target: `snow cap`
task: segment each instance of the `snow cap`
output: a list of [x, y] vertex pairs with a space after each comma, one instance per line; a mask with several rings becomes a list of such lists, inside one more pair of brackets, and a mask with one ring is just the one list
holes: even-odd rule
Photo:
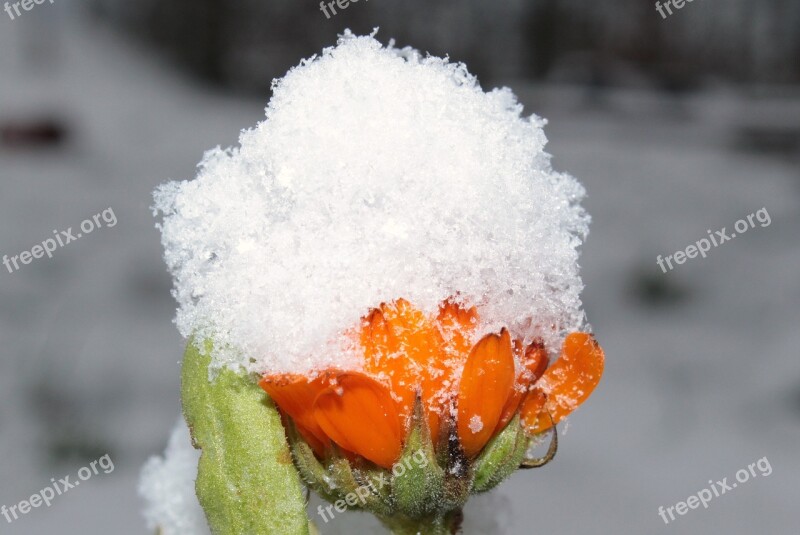
[[358, 351], [344, 333], [359, 325], [360, 318], [382, 303], [402, 298], [433, 315], [442, 301], [452, 297], [480, 309], [479, 335], [505, 326], [519, 339], [542, 337], [552, 352], [559, 349], [565, 333], [583, 325], [577, 249], [588, 232], [588, 216], [579, 205], [585, 189], [571, 176], [553, 171], [545, 146], [544, 120], [536, 116], [522, 117], [522, 107], [508, 87], [484, 92], [464, 65], [379, 43], [373, 36], [355, 36], [348, 31], [333, 46], [289, 71], [285, 77], [275, 81], [265, 120], [240, 135], [240, 147], [206, 152], [195, 180], [164, 184], [155, 191], [155, 211], [164, 215], [160, 227], [166, 262], [174, 277], [178, 328], [183, 335], [214, 339], [213, 365], [261, 373], [307, 373], [328, 367], [357, 367]]

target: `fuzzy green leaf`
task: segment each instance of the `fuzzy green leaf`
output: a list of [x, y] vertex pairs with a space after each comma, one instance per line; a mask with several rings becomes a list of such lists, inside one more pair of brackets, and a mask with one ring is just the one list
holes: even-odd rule
[[196, 490], [213, 535], [309, 535], [309, 526], [300, 479], [294, 467], [278, 412], [274, 405], [251, 378], [226, 370], [221, 371], [214, 381], [209, 381], [208, 367], [210, 358], [190, 341], [184, 357], [182, 376], [182, 399], [184, 415], [191, 431], [194, 445], [203, 451], [198, 466]]

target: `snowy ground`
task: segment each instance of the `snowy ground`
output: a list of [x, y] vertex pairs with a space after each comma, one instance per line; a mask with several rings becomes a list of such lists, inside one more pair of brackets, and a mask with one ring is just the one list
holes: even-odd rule
[[[589, 192], [588, 208], [595, 221], [583, 255], [586, 309], [608, 357], [606, 376], [595, 396], [569, 421], [556, 462], [538, 471], [519, 472], [496, 492], [475, 502], [468, 511], [467, 533], [781, 533], [795, 533], [798, 525], [800, 414], [799, 305], [800, 155], [742, 149], [739, 132], [783, 132], [800, 124], [800, 98], [783, 96], [743, 95], [722, 89], [685, 100], [650, 94], [616, 92], [602, 100], [577, 89], [531, 87], [509, 81], [530, 110], [551, 119], [548, 131], [556, 166], [581, 178]], [[49, 22], [30, 17], [0, 26], [0, 122], [23, 119], [44, 111], [66, 120], [72, 135], [64, 147], [43, 151], [0, 149], [0, 254], [14, 255], [104, 209], [113, 206], [119, 225], [97, 231], [12, 274], [0, 272], [0, 504], [11, 505], [108, 452], [115, 463], [114, 473], [99, 475], [10, 525], [0, 518], [1, 533], [145, 534], [135, 488], [141, 463], [163, 449], [178, 411], [178, 375], [182, 344], [171, 322], [174, 307], [149, 206], [153, 187], [170, 178], [190, 178], [205, 148], [235, 144], [238, 130], [261, 119], [266, 99], [241, 100], [198, 88], [144, 50], [100, 29], [67, 21]], [[657, 254], [671, 254], [765, 206], [773, 221], [663, 275], [655, 264]], [[754, 479], [666, 526], [656, 513], [723, 478], [766, 455], [774, 473]], [[370, 532], [376, 525], [356, 515], [343, 515], [322, 527], [324, 533]], [[53, 63], [32, 60], [37, 50], [55, 54]]]

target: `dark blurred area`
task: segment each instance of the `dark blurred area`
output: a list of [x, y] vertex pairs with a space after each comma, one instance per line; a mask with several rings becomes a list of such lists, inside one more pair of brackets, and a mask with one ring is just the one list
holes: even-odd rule
[[601, 86], [645, 86], [678, 92], [693, 89], [718, 79], [743, 83], [792, 84], [800, 80], [800, 4], [791, 0], [732, 0], [721, 3], [698, 0], [664, 20], [651, 3], [632, 0], [581, 1], [577, 0], [547, 0], [488, 2], [481, 0], [415, 0], [399, 2], [360, 0], [328, 19], [314, 0], [247, 1], [191, 0], [124, 2], [116, 0], [96, 0], [92, 7], [98, 15], [153, 43], [195, 74], [214, 83], [259, 91], [269, 87], [270, 81], [297, 63], [297, 58], [308, 57], [332, 42], [331, 33], [347, 24], [354, 32], [369, 33], [379, 20], [381, 37], [394, 37], [400, 46], [408, 44], [436, 55], [449, 54], [454, 60], [466, 62], [482, 80], [527, 78]]

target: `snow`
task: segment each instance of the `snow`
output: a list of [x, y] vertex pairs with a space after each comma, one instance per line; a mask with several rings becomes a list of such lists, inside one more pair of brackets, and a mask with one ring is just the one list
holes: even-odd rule
[[469, 428], [474, 435], [479, 432], [483, 429], [484, 425], [480, 416], [478, 415], [473, 415], [470, 419], [469, 424]]
[[[466, 509], [465, 533], [644, 533], [705, 534], [793, 533], [800, 522], [797, 501], [800, 472], [800, 369], [798, 332], [800, 200], [798, 158], [733, 150], [731, 140], [741, 124], [800, 124], [800, 95], [759, 99], [725, 87], [680, 100], [657, 93], [613, 91], [590, 107], [580, 88], [544, 86], [508, 81], [527, 108], [549, 118], [548, 135], [557, 166], [578, 175], [588, 190], [586, 206], [593, 216], [592, 235], [582, 250], [585, 308], [607, 356], [605, 378], [589, 401], [571, 416], [568, 435], [561, 433], [557, 460], [538, 470], [519, 472], [492, 493], [474, 498]], [[48, 73], [21, 65], [19, 51], [31, 26], [23, 19], [3, 24], [0, 41], [0, 118], [19, 117], [33, 109], [52, 108], [66, 116], [77, 135], [62, 150], [16, 153], [0, 147], [0, 253], [28, 249], [57, 228], [64, 229], [111, 205], [120, 220], [112, 232], [94, 234], [13, 274], [0, 273], [0, 504], [13, 505], [48, 484], [51, 477], [73, 473], [97, 456], [55, 464], [49, 453], [61, 420], [91, 439], [108, 443], [116, 471], [69, 492], [46, 509], [40, 508], [0, 530], [13, 535], [52, 533], [141, 535], [147, 532], [136, 490], [141, 466], [147, 458], [163, 451], [179, 407], [179, 362], [183, 344], [171, 321], [175, 308], [149, 208], [152, 189], [168, 178], [190, 176], [203, 148], [235, 143], [238, 131], [262, 112], [264, 100], [224, 97], [194, 85], [136, 47], [94, 25], [66, 21], [46, 34], [56, 42], [60, 67]], [[655, 263], [656, 254], [675, 251], [763, 206], [773, 222], [665, 275]], [[766, 455], [775, 471], [767, 478], [757, 478], [664, 528], [656, 510], [682, 499]], [[683, 291], [683, 300], [646, 306], [634, 290], [641, 272]], [[346, 512], [324, 526], [324, 535], [382, 532], [367, 515]], [[67, 13], [68, 5], [58, 3], [42, 13]], [[312, 496], [308, 514], [315, 519], [319, 499]]]
[[167, 184], [156, 191], [156, 208], [165, 215], [162, 227], [165, 258], [175, 278], [175, 294], [180, 305], [177, 322], [182, 335], [215, 339], [214, 364], [260, 373], [306, 373], [332, 366], [357, 367], [359, 353], [347, 351], [346, 331], [379, 304], [403, 297], [430, 315], [450, 296], [478, 306], [482, 323], [477, 335], [506, 326], [520, 339], [543, 338], [549, 347], [560, 347], [564, 335], [583, 326], [577, 249], [588, 231], [588, 217], [579, 204], [585, 191], [573, 177], [552, 170], [541, 118], [521, 116], [522, 108], [509, 88], [484, 92], [463, 65], [380, 44], [374, 37], [344, 34], [339, 43], [296, 67], [275, 83], [264, 121], [241, 134], [239, 148], [209, 150], [195, 180]]
[[204, 514], [195, 494], [195, 479], [200, 452], [193, 448], [188, 428], [182, 418], [174, 428], [163, 457], [153, 457], [144, 465], [139, 486], [139, 492], [145, 500], [144, 514], [148, 529], [152, 531], [159, 529], [162, 535], [178, 535], [193, 534], [198, 535], [210, 533], [206, 523]]

